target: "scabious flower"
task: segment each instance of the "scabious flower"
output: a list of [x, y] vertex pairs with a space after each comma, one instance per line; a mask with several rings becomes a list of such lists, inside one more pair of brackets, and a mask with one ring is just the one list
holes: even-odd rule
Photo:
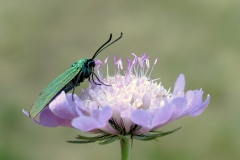
[[[185, 81], [184, 75], [180, 74], [175, 83], [173, 92], [163, 87], [161, 83], [158, 83], [159, 79], [151, 79], [150, 75], [157, 61], [156, 59], [152, 68], [150, 67], [149, 58], [145, 53], [139, 57], [134, 54], [133, 60], [127, 59], [127, 66], [125, 70], [123, 68], [122, 58], [118, 59], [116, 55], [114, 58], [114, 76], [109, 76], [108, 69], [109, 57], [103, 62], [96, 60], [95, 73], [99, 79], [94, 79], [86, 90], [83, 90], [80, 96], [74, 94], [72, 99], [72, 93], [65, 94], [63, 91], [51, 101], [48, 106], [43, 109], [39, 115], [39, 120], [33, 119], [37, 124], [48, 127], [52, 127], [65, 126], [75, 128], [84, 132], [100, 133], [100, 136], [90, 137], [78, 136], [76, 141], [68, 141], [74, 143], [86, 143], [98, 141], [103, 144], [111, 142], [118, 139], [131, 138], [142, 140], [151, 140], [174, 132], [178, 129], [166, 132], [156, 132], [157, 129], [171, 122], [184, 116], [197, 116], [202, 113], [209, 103], [210, 99], [209, 94], [204, 102], [202, 100], [203, 90], [190, 90], [184, 93]], [[107, 70], [106, 74], [102, 70]], [[101, 82], [105, 84], [98, 85]], [[28, 113], [24, 111], [26, 115]]]

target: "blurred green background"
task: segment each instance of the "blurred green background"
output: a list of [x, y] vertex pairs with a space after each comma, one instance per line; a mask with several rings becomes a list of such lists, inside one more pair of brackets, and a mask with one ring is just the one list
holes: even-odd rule
[[[240, 0], [204, 0], [200, 1], [194, 0], [169, 1], [165, 0], [145, 1], [115, 1], [109, 0], [97, 1], [33, 0], [10, 1], [0, 0], [0, 86], [1, 90], [0, 101], [0, 160], [14, 160], [18, 159], [29, 160], [55, 159], [59, 160], [72, 159], [70, 160], [120, 159], [120, 146], [118, 141], [109, 145], [101, 146], [96, 144], [76, 145], [66, 143], [66, 140], [73, 140], [76, 135], [82, 133], [77, 130], [63, 127], [55, 128], [45, 128], [37, 125], [21, 113], [22, 108], [28, 110], [39, 94], [50, 82], [64, 71], [69, 68], [72, 63], [83, 58], [90, 58], [98, 48], [109, 38], [109, 34], [113, 32], [113, 38], [117, 38], [122, 31], [123, 38], [100, 54], [97, 59], [104, 60], [108, 55], [112, 58], [116, 54], [125, 58], [132, 58], [131, 53], [139, 55], [146, 53], [151, 57], [151, 62], [158, 58], [158, 62], [151, 77], [156, 78], [160, 77], [165, 88], [173, 88], [176, 79], [180, 73], [184, 73], [186, 80], [186, 90], [204, 88], [204, 101], [207, 94], [211, 94], [211, 101], [209, 107], [198, 117], [185, 117], [160, 129], [166, 131], [182, 126], [182, 129], [175, 133], [155, 141], [143, 142], [135, 141], [131, 150], [131, 159], [144, 160], [148, 159], [155, 160], [165, 159], [174, 160], [211, 160], [240, 159], [240, 112], [239, 108], [240, 100], [239, 96], [240, 86]], [[88, 87], [88, 82], [84, 82], [77, 90]]]

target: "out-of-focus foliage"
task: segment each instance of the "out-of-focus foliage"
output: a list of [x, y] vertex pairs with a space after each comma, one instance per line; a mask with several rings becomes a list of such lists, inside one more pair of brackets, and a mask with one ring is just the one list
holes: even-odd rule
[[[124, 58], [131, 57], [132, 52], [139, 55], [146, 52], [152, 59], [159, 58], [152, 75], [153, 79], [160, 77], [163, 84], [166, 88], [172, 87], [176, 79], [180, 73], [186, 74], [187, 90], [203, 88], [205, 95], [210, 94], [211, 98], [210, 105], [203, 114], [195, 118], [187, 117], [162, 128], [163, 132], [182, 126], [181, 130], [168, 136], [158, 139], [158, 142], [144, 142], [134, 141], [131, 153], [131, 159], [143, 160], [148, 159], [154, 160], [163, 159], [179, 160], [226, 159], [238, 159], [240, 144], [240, 100], [239, 96], [240, 86], [240, 1], [236, 0], [208, 0], [199, 1], [193, 0], [171, 1], [162, 0], [148, 1], [86, 1], [42, 0], [30, 1], [26, 0], [16, 1], [1, 1], [0, 5], [0, 86], [1, 90], [0, 101], [0, 160], [31, 159], [39, 160], [46, 159], [56, 159], [60, 160], [71, 159], [120, 159], [120, 146], [117, 142], [104, 146], [99, 146], [95, 144], [78, 145], [68, 144], [65, 140], [71, 140], [80, 133], [76, 130], [67, 128], [45, 128], [36, 125], [21, 113], [22, 108], [29, 109], [43, 88], [72, 64], [79, 59], [91, 57], [94, 53], [108, 38], [110, 33], [113, 33], [114, 38], [119, 36], [120, 32], [123, 32], [123, 38], [118, 42], [101, 53], [97, 58], [103, 60], [108, 56], [112, 57], [116, 54]], [[87, 87], [88, 83], [84, 82], [77, 90]]]

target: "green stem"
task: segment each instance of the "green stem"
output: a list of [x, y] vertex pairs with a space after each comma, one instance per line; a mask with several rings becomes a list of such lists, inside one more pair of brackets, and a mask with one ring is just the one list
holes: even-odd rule
[[121, 160], [129, 160], [130, 150], [130, 139], [128, 138], [124, 138], [126, 139], [120, 139], [121, 151]]

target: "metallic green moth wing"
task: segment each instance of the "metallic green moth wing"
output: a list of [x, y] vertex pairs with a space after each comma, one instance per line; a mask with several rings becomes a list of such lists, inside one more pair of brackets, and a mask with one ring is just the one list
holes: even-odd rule
[[85, 63], [86, 59], [82, 59], [72, 65], [72, 67], [67, 70], [58, 77], [53, 81], [42, 91], [37, 99], [32, 106], [29, 112], [29, 117], [32, 118], [37, 116], [41, 111], [59, 92], [63, 90], [63, 89], [74, 77], [80, 73], [84, 63]]
[[[90, 82], [91, 81], [91, 77], [94, 84], [99, 85], [103, 84], [104, 85], [109, 86], [100, 81], [99, 79], [94, 72], [95, 63], [94, 58], [101, 52], [106, 48], [117, 41], [122, 38], [122, 32], [120, 36], [120, 37], [110, 43], [110, 42], [112, 38], [112, 34], [110, 34], [110, 36], [108, 40], [97, 50], [91, 59], [82, 59], [71, 65], [73, 66], [63, 73], [48, 85], [41, 93], [37, 99], [32, 106], [29, 112], [29, 117], [31, 118], [35, 117], [43, 110], [45, 106], [49, 104], [54, 97], [60, 92], [63, 91], [67, 92], [73, 89], [73, 93], [76, 86], [79, 86], [81, 82], [88, 78]], [[94, 75], [99, 82], [100, 83], [96, 83], [93, 78]]]

